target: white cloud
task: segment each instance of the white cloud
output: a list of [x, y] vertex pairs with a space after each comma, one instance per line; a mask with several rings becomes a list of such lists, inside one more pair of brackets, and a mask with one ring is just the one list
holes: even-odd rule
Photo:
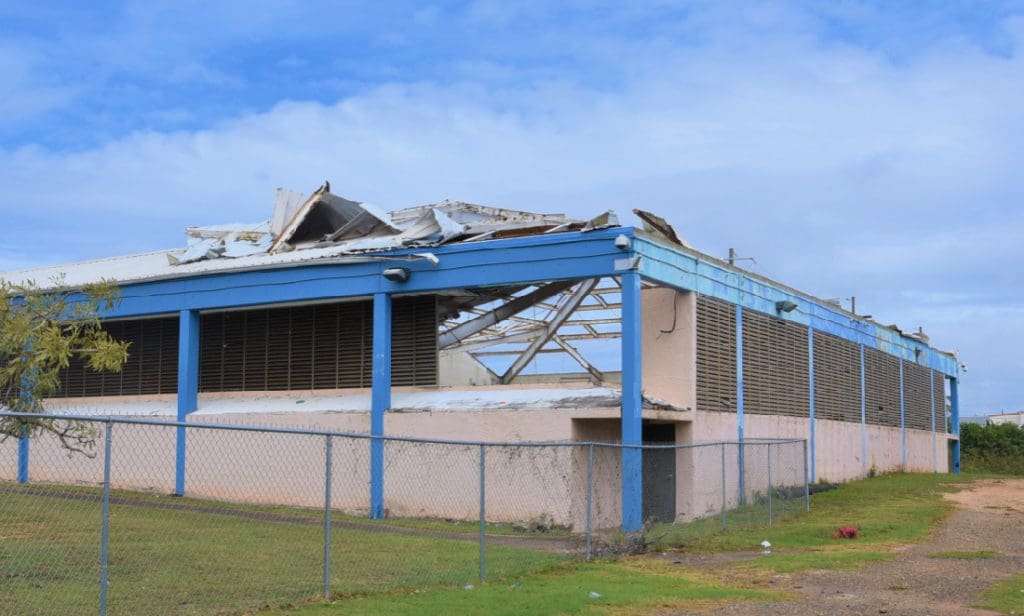
[[[529, 80], [512, 86], [515, 69], [490, 61], [465, 59], [457, 64], [464, 81], [451, 85], [423, 82], [375, 86], [331, 104], [285, 100], [264, 113], [244, 115], [197, 131], [139, 132], [95, 148], [65, 153], [32, 146], [0, 153], [0, 208], [78, 224], [59, 231], [87, 257], [177, 245], [184, 225], [265, 219], [277, 185], [310, 191], [328, 178], [337, 192], [390, 209], [453, 197], [518, 208], [561, 211], [585, 217], [613, 207], [623, 214], [638, 206], [665, 215], [694, 244], [721, 256], [730, 245], [759, 260], [757, 269], [819, 295], [857, 295], [881, 320], [933, 318], [935, 344], [975, 351], [1024, 345], [1024, 332], [978, 328], [990, 301], [1020, 307], [1024, 230], [1019, 145], [1024, 135], [1022, 60], [1017, 54], [991, 55], [960, 40], [938, 43], [896, 63], [881, 52], [816, 39], [805, 20], [796, 19], [784, 36], [750, 36], [786, 21], [775, 8], [732, 25], [708, 28], [705, 44], [674, 44], [670, 33], [623, 47], [605, 82], [532, 73]], [[50, 239], [27, 229], [12, 240], [13, 250], [47, 259], [29, 246]], [[1003, 374], [1006, 354], [972, 360], [972, 370]], [[611, 56], [616, 48], [583, 39], [576, 50], [590, 59]], [[474, 18], [491, 21], [507, 19], [494, 5], [480, 4]], [[678, 28], [700, 28], [700, 12], [679, 23]], [[978, 401], [1007, 404], [1009, 390]], [[490, 73], [501, 74], [501, 85], [482, 87]], [[929, 313], [929, 296], [950, 291]], [[1020, 27], [1010, 24], [1012, 45], [1020, 45]], [[954, 293], [967, 286], [962, 302]]]

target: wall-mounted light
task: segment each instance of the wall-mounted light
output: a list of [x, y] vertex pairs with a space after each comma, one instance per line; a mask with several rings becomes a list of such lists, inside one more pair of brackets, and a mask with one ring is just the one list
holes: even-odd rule
[[778, 313], [789, 313], [798, 308], [798, 304], [788, 300], [780, 300], [775, 303], [775, 308]]
[[406, 282], [410, 276], [410, 270], [404, 267], [393, 267], [384, 269], [382, 275], [388, 280], [394, 282]]

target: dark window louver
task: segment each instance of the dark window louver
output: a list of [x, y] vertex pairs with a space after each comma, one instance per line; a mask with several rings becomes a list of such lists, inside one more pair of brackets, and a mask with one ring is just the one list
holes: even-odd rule
[[817, 419], [834, 420], [859, 423], [861, 419], [860, 356], [859, 345], [819, 331], [815, 331], [814, 340], [815, 414]]
[[[373, 310], [371, 301], [350, 302], [203, 314], [200, 327], [200, 391], [211, 392], [369, 388], [372, 383]], [[128, 361], [119, 374], [95, 373], [77, 358], [61, 375], [62, 387], [56, 397], [86, 397], [177, 393], [178, 323], [177, 317], [105, 322], [104, 327], [113, 337], [131, 342]], [[394, 299], [392, 329], [392, 385], [433, 386], [438, 382], [436, 301], [433, 295]]]
[[877, 349], [865, 348], [865, 369], [866, 423], [891, 427], [900, 427], [900, 359]]
[[178, 317], [116, 321], [104, 322], [103, 327], [114, 338], [130, 342], [128, 359], [120, 373], [98, 372], [91, 370], [82, 358], [72, 358], [68, 367], [61, 371], [61, 387], [54, 397], [88, 397], [175, 393], [177, 389], [178, 361]]
[[[372, 355], [373, 309], [370, 300], [340, 303], [207, 314], [202, 316], [200, 391], [209, 392], [366, 388], [372, 386]], [[432, 386], [437, 384], [437, 331], [436, 302], [433, 296], [395, 298], [392, 313], [392, 385]]]

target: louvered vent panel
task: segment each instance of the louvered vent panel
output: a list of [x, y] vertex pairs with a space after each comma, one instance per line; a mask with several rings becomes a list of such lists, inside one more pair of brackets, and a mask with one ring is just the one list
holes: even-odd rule
[[[300, 390], [370, 387], [372, 372], [372, 302], [364, 301], [218, 313], [203, 315], [201, 327], [200, 378], [201, 391], [219, 391]], [[437, 340], [436, 301], [433, 296], [395, 299], [393, 310], [393, 385], [437, 385]]]
[[304, 306], [291, 308], [291, 332], [289, 366], [289, 390], [308, 390], [313, 388], [313, 364], [314, 340], [316, 335], [315, 306]]
[[178, 319], [174, 317], [146, 319], [103, 322], [103, 329], [115, 339], [129, 342], [128, 358], [120, 373], [104, 373], [91, 370], [82, 357], [72, 357], [68, 367], [61, 371], [61, 388], [56, 392], [55, 397], [87, 397], [174, 393], [177, 388], [177, 337]]
[[906, 427], [911, 429], [926, 430], [931, 430], [931, 378], [929, 369], [908, 361], [904, 361], [904, 380]]
[[865, 348], [866, 421], [871, 424], [895, 427], [900, 426], [899, 365], [900, 359], [876, 349]]
[[808, 417], [809, 413], [809, 381], [807, 331], [803, 326], [745, 309], [743, 313], [743, 330], [744, 410], [751, 413]]
[[823, 332], [816, 331], [814, 336], [815, 418], [853, 422], [861, 422], [860, 382], [860, 365], [859, 346], [855, 344]]
[[736, 412], [736, 346], [735, 307], [727, 302], [704, 296], [697, 296], [697, 349], [696, 374], [697, 406], [700, 411]]
[[339, 311], [339, 304], [324, 304], [315, 306], [315, 330], [313, 342], [313, 381], [312, 388], [317, 389], [331, 389], [338, 388], [339, 323], [338, 315]]
[[437, 385], [437, 317], [436, 300], [434, 296], [417, 296], [395, 300], [393, 307], [392, 354], [392, 382], [394, 386], [411, 385]]
[[357, 388], [371, 386], [372, 368], [372, 302], [362, 301], [340, 304], [338, 316], [338, 388]]

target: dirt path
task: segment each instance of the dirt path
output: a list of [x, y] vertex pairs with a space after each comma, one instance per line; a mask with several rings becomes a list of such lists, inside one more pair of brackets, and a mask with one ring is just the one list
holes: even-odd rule
[[[899, 548], [899, 557], [883, 564], [870, 565], [856, 571], [810, 571], [789, 575], [766, 575], [767, 579], [758, 581], [768, 588], [791, 591], [800, 597], [792, 601], [768, 603], [738, 603], [701, 612], [669, 612], [674, 615], [691, 614], [768, 615], [846, 615], [880, 614], [903, 615], [966, 615], [995, 613], [970, 607], [979, 602], [982, 591], [997, 580], [1024, 572], [1024, 480], [986, 481], [973, 482], [966, 490], [946, 496], [957, 503], [957, 509], [938, 532], [926, 542]], [[988, 559], [959, 560], [928, 557], [939, 552], [981, 550], [997, 551], [1001, 556]]]

